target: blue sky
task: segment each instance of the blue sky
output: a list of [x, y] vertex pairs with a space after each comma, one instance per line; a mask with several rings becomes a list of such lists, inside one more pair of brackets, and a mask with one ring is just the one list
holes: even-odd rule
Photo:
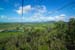
[[22, 14], [22, 5], [21, 7], [22, 3], [22, 0], [0, 0], [0, 22], [38, 22], [53, 21], [60, 21], [58, 20], [68, 21], [71, 17], [75, 17], [75, 0], [24, 0], [23, 11], [23, 17]]

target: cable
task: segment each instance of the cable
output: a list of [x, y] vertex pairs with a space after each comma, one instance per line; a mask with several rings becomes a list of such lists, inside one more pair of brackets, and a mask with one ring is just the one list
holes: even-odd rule
[[23, 12], [24, 0], [22, 0], [22, 18], [23, 16]]
[[56, 10], [58, 10], [58, 11], [63, 9], [71, 5], [75, 4], [75, 2], [71, 2], [67, 4]]

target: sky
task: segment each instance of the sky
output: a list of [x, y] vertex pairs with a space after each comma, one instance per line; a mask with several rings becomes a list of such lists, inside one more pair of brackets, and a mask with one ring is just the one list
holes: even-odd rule
[[40, 22], [55, 21], [60, 21], [60, 20], [64, 21], [68, 21], [70, 18], [75, 17], [75, 0], [24, 0], [23, 4], [24, 2], [23, 7], [23, 17], [22, 14], [22, 0], [0, 0], [0, 22]]

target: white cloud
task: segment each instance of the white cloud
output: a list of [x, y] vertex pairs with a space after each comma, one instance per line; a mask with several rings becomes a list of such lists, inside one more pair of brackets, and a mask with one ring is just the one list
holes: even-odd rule
[[[37, 6], [32, 7], [31, 5], [27, 5], [23, 7], [23, 12], [24, 14], [27, 13], [29, 14], [30, 11], [36, 11], [29, 17], [21, 17], [21, 19], [18, 19], [26, 22], [26, 21], [29, 22], [39, 22], [52, 21], [58, 21], [63, 20], [64, 22], [66, 15], [65, 14], [61, 14], [56, 16], [47, 15], [47, 16], [44, 14], [51, 13], [47, 10], [46, 6], [43, 5]], [[18, 7], [20, 8], [17, 10], [15, 11], [19, 14], [22, 14], [22, 7]]]
[[54, 16], [54, 20], [57, 21], [61, 21], [59, 20], [64, 21], [66, 16], [65, 14], [64, 14], [59, 14], [61, 15]]
[[[45, 6], [44, 5], [40, 6], [36, 6], [32, 7], [31, 5], [27, 5], [23, 7], [23, 14], [28, 13], [31, 11], [40, 12], [38, 13], [43, 13], [47, 12], [47, 10]], [[22, 7], [18, 7], [20, 8], [17, 10], [15, 11], [19, 14], [22, 14]]]
[[[40, 22], [53, 21], [61, 21], [59, 20], [64, 21], [65, 17], [65, 16], [62, 17], [61, 15], [63, 14], [56, 16], [45, 16], [38, 14], [33, 15], [35, 16], [29, 17], [22, 17], [22, 19], [21, 20], [25, 22], [27, 21], [28, 22]], [[38, 18], [38, 16], [39, 16], [39, 17]]]
[[62, 17], [67, 16], [64, 14], [59, 15]]
[[39, 12], [40, 13], [46, 13], [47, 12], [47, 8], [43, 5], [39, 6], [34, 7], [35, 11]]
[[[17, 17], [19, 18], [15, 17], [11, 17], [3, 16], [5, 15], [0, 16], [0, 18], [5, 20], [18, 22], [40, 22], [53, 21], [59, 21], [62, 20], [63, 22], [66, 16], [64, 13], [64, 16], [61, 14], [57, 16], [44, 16], [40, 14], [37, 14], [36, 12], [36, 14], [30, 17]], [[39, 16], [39, 17], [38, 18], [38, 16]]]
[[[31, 5], [26, 5], [28, 6], [24, 6], [23, 9], [23, 13], [25, 13], [29, 12], [32, 8], [31, 9]], [[18, 11], [17, 9], [16, 11], [18, 14], [22, 14], [22, 7], [19, 7]]]

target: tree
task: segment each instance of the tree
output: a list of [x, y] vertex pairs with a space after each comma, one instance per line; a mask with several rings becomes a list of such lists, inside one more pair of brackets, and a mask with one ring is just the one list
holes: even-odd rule
[[75, 50], [75, 18], [71, 18], [69, 22], [68, 21], [68, 26], [67, 37], [66, 41], [67, 40], [66, 44], [67, 42], [67, 48], [70, 50]]

